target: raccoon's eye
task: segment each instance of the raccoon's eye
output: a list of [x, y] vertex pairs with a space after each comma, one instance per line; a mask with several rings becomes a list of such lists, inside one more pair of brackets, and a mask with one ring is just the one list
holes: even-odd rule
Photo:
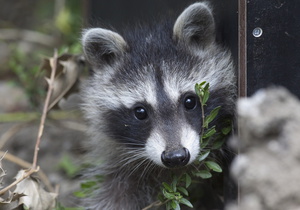
[[140, 120], [142, 120], [146, 119], [148, 115], [146, 109], [143, 107], [136, 107], [134, 110], [135, 117]]
[[191, 110], [195, 108], [197, 104], [196, 97], [192, 96], [187, 96], [184, 100], [184, 105], [187, 110]]

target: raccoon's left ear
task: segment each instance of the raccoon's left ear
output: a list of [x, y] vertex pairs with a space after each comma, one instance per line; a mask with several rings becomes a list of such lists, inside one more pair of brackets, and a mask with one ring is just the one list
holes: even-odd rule
[[91, 64], [95, 67], [100, 67], [104, 65], [113, 65], [117, 60], [121, 60], [123, 55], [126, 51], [127, 47], [127, 44], [121, 35], [113, 31], [101, 28], [94, 28], [83, 31], [82, 42], [83, 49], [85, 56], [90, 64]]
[[173, 39], [186, 45], [191, 48], [202, 49], [211, 44], [215, 41], [215, 24], [213, 15], [211, 9], [208, 4], [203, 2], [199, 2], [191, 5], [183, 11], [176, 21], [173, 28]]

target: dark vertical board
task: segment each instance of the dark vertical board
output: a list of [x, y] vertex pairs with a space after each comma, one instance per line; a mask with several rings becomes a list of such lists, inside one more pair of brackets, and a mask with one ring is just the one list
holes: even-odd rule
[[[104, 0], [90, 0], [88, 8], [88, 21], [90, 26], [94, 26], [111, 27], [117, 29], [121, 29], [125, 26], [129, 25], [138, 21], [153, 21], [154, 17], [160, 16], [163, 17], [166, 15], [178, 15], [185, 8], [191, 4], [199, 1], [195, 0], [142, 0], [144, 1], [136, 0], [112, 0], [108, 2]], [[209, 2], [214, 6], [214, 13], [217, 19], [218, 36], [217, 40], [230, 46], [233, 52], [235, 58], [237, 58], [237, 0], [229, 0], [225, 1], [213, 0], [207, 2]]]
[[[163, 17], [166, 15], [171, 15], [178, 16], [183, 10], [185, 8], [191, 4], [199, 1], [195, 0], [142, 0], [144, 1], [136, 0], [112, 0], [108, 2], [104, 0], [90, 0], [88, 7], [88, 18], [89, 26], [111, 27], [118, 30], [123, 28], [138, 21], [142, 22], [145, 21], [153, 21], [154, 17], [160, 16]], [[217, 30], [217, 40], [223, 44], [229, 46], [232, 52], [236, 67], [238, 64], [238, 54], [237, 56], [238, 48], [238, 21], [238, 0], [228, 0], [224, 1], [216, 0], [208, 0], [212, 5], [214, 9], [214, 14], [216, 18]]]
[[[293, 93], [300, 97], [300, 0], [263, 0], [249, 0], [247, 7], [247, 21], [248, 25], [247, 36], [248, 45], [247, 56], [248, 62], [247, 69], [248, 95], [252, 95], [257, 90], [272, 85], [281, 85], [286, 87]], [[257, 37], [253, 36], [253, 30], [258, 27], [261, 28], [263, 32], [261, 36]]]
[[109, 2], [105, 0], [90, 0], [90, 11], [89, 13], [90, 23], [97, 24], [111, 25], [117, 29], [122, 28], [128, 24], [131, 24], [138, 21], [151, 21], [155, 17], [159, 15], [166, 15], [175, 13], [177, 14], [182, 9], [186, 7], [193, 2], [197, 2], [194, 0], [184, 0], [186, 1], [179, 0], [138, 0], [110, 0]]

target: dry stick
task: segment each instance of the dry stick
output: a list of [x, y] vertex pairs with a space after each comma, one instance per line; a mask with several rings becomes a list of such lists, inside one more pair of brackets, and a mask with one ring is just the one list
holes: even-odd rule
[[53, 83], [54, 82], [57, 65], [57, 57], [58, 59], [57, 51], [55, 50], [53, 58], [50, 59], [51, 71], [51, 75], [49, 80], [47, 77], [48, 87], [47, 95], [46, 97], [42, 115], [40, 124], [39, 129], [37, 140], [36, 142], [34, 154], [32, 168], [35, 169], [36, 169], [37, 165], [37, 161], [39, 149], [39, 144], [40, 146], [41, 139], [43, 132], [49, 104], [53, 89], [54, 88]]
[[38, 172], [39, 168], [38, 166], [36, 169], [32, 169], [32, 168], [26, 171], [22, 177], [16, 180], [8, 186], [4, 188], [0, 191], [0, 195], [1, 195], [5, 194], [8, 190], [16, 185], [22, 181], [27, 178], [32, 174]]
[[143, 210], [147, 210], [152, 208], [153, 207], [157, 207], [162, 205], [166, 203], [168, 200], [164, 202], [158, 201], [156, 201], [147, 206], [142, 209]]
[[[30, 168], [32, 164], [33, 163], [30, 163], [7, 152], [0, 151], [0, 156], [4, 159], [16, 164], [22, 167], [23, 168]], [[41, 170], [40, 169], [37, 173], [40, 179], [45, 185], [49, 191], [54, 192], [55, 192], [55, 190], [52, 186], [48, 178], [45, 173]]]
[[29, 177], [30, 175], [39, 171], [39, 166], [37, 166], [37, 162], [39, 147], [44, 128], [44, 126], [46, 118], [51, 95], [53, 90], [53, 82], [55, 78], [55, 74], [57, 65], [57, 52], [55, 49], [53, 58], [50, 59], [51, 71], [51, 75], [49, 80], [47, 77], [48, 86], [49, 84], [47, 95], [46, 97], [42, 115], [38, 133], [38, 135], [35, 147], [33, 160], [32, 167], [25, 172], [23, 176], [12, 183], [8, 186], [4, 188], [0, 191], [0, 195], [2, 195], [8, 191], [8, 190], [16, 185], [20, 182]]

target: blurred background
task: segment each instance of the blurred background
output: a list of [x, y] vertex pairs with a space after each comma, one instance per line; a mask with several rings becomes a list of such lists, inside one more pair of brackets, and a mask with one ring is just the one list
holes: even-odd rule
[[[54, 49], [58, 50], [59, 55], [66, 54], [81, 54], [80, 36], [86, 15], [87, 1], [77, 0], [28, 0], [24, 1], [12, 0], [0, 0], [0, 129], [0, 157], [6, 154], [2, 161], [2, 168], [7, 172], [3, 179], [4, 187], [13, 181], [14, 177], [20, 169], [28, 168], [32, 162], [35, 144], [39, 126], [41, 113], [45, 98], [47, 89], [44, 77], [48, 73], [40, 68], [46, 58], [53, 56]], [[85, 138], [84, 132], [85, 128], [77, 106], [66, 110], [57, 109], [51, 110], [47, 119], [39, 150], [38, 164], [45, 176], [39, 176], [47, 191], [58, 191], [58, 200], [63, 209], [76, 206], [73, 193], [80, 189], [80, 185], [78, 172], [81, 158], [84, 153], [82, 143]]]

